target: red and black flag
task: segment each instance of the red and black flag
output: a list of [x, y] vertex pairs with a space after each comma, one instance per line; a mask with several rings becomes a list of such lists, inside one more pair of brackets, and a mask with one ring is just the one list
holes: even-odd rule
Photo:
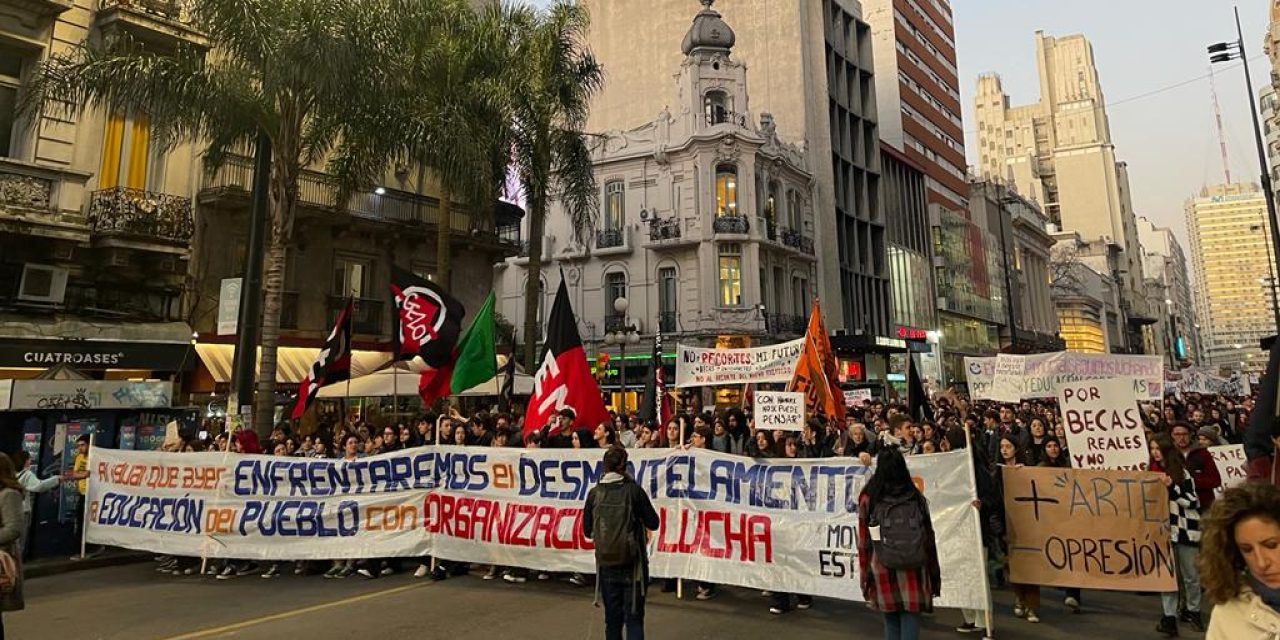
[[311, 368], [308, 376], [301, 381], [292, 415], [293, 420], [300, 418], [313, 402], [319, 390], [322, 386], [350, 379], [352, 348], [352, 329], [353, 301], [349, 298], [339, 313], [334, 326]]
[[534, 376], [534, 388], [525, 413], [524, 434], [540, 429], [548, 424], [557, 413], [564, 409], [571, 409], [576, 415], [576, 428], [591, 428], [610, 419], [599, 388], [592, 374], [576, 325], [566, 285], [562, 279], [553, 304], [548, 322], [547, 337], [542, 358]]
[[452, 362], [465, 313], [464, 306], [433, 283], [404, 270], [393, 267], [391, 290], [395, 306], [393, 339], [395, 343], [395, 359], [408, 360], [418, 355], [430, 367], [439, 368]]
[[655, 337], [654, 349], [651, 362], [653, 374], [646, 383], [644, 398], [639, 414], [642, 419], [663, 428], [672, 419], [673, 413], [672, 402], [665, 383], [665, 372], [663, 362], [663, 340], [660, 332]]

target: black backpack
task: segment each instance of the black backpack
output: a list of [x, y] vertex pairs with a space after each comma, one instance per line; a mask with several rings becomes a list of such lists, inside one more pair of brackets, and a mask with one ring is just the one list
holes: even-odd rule
[[594, 544], [597, 565], [603, 567], [616, 567], [630, 565], [638, 558], [640, 546], [636, 537], [632, 500], [624, 482], [598, 484], [594, 492], [592, 528], [592, 540]]
[[927, 515], [917, 496], [912, 493], [900, 496], [884, 496], [873, 509], [868, 525], [879, 527], [880, 540], [871, 539], [874, 556], [884, 567], [893, 570], [921, 569], [927, 561], [926, 542], [928, 528]]

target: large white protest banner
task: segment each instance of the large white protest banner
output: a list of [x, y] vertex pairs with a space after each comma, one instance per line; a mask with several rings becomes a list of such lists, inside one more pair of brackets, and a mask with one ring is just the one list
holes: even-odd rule
[[998, 354], [996, 361], [989, 399], [1005, 402], [1016, 402], [1023, 399], [1053, 398], [1058, 396], [1058, 383], [1100, 379], [1123, 378], [1129, 380], [1133, 390], [1131, 395], [1137, 400], [1148, 401], [1162, 399], [1164, 390], [1164, 371], [1160, 356], [1096, 354], [1068, 352], [1025, 355]]
[[1127, 378], [1059, 382], [1058, 386], [1058, 398], [1073, 468], [1082, 469], [1147, 470], [1149, 456], [1144, 426], [1133, 392], [1131, 380]]
[[966, 378], [970, 399], [975, 400], [991, 400], [990, 395], [995, 373], [996, 357], [971, 357], [965, 356], [963, 360], [966, 372]]
[[1242, 484], [1247, 481], [1247, 459], [1242, 444], [1234, 444], [1207, 447], [1219, 472], [1222, 482], [1218, 490], [1218, 494], [1226, 489]]
[[[88, 542], [160, 553], [242, 559], [301, 560], [431, 555], [449, 560], [565, 572], [594, 572], [593, 547], [581, 529], [585, 497], [602, 476], [600, 452], [432, 446], [348, 461], [207, 453], [165, 453], [94, 449], [89, 488]], [[704, 450], [639, 450], [631, 450], [630, 474], [652, 499], [662, 521], [649, 546], [652, 575], [854, 600], [861, 600], [857, 563], [857, 499], [870, 470], [848, 458], [756, 460]], [[969, 456], [964, 451], [909, 458], [909, 468], [929, 502], [942, 568], [942, 607], [985, 608], [984, 564]]]
[[804, 338], [762, 347], [736, 349], [711, 349], [678, 345], [676, 364], [676, 387], [684, 387], [784, 382], [789, 382], [793, 377], [804, 343]]
[[802, 431], [805, 423], [805, 395], [800, 392], [757, 391], [755, 395], [755, 408], [754, 414], [758, 428], [766, 430]]

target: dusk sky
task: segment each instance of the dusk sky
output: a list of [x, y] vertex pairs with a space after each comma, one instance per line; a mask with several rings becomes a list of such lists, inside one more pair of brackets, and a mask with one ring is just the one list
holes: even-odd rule
[[[1235, 38], [1231, 1], [1222, 0], [952, 0], [969, 162], [976, 165], [976, 142], [972, 117], [972, 95], [979, 73], [998, 72], [1014, 106], [1038, 100], [1033, 35], [1038, 28], [1053, 36], [1083, 33], [1093, 44], [1118, 158], [1128, 163], [1137, 214], [1174, 229], [1186, 248], [1183, 202], [1205, 184], [1223, 182], [1223, 171], [1213, 117], [1206, 46], [1213, 42]], [[1230, 168], [1234, 181], [1257, 181], [1259, 173], [1242, 72], [1238, 62], [1213, 68], [1226, 132]], [[1269, 76], [1269, 64], [1261, 48], [1267, 21], [1267, 0], [1240, 0], [1239, 5], [1256, 89], [1262, 88]], [[527, 0], [544, 7], [552, 0]], [[691, 16], [698, 4], [690, 0]]]

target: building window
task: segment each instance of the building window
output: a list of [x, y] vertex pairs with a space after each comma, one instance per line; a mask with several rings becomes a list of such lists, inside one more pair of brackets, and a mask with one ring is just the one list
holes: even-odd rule
[[606, 275], [604, 291], [605, 291], [605, 314], [607, 318], [611, 318], [617, 315], [613, 305], [618, 298], [627, 298], [627, 285], [625, 273], [619, 272], [613, 272]]
[[678, 282], [676, 269], [672, 267], [666, 267], [658, 270], [659, 292], [659, 330], [665, 333], [675, 332], [676, 328], [676, 320], [678, 308]]
[[623, 180], [614, 180], [605, 184], [605, 229], [611, 231], [618, 231], [622, 229], [624, 223], [625, 189]]
[[787, 209], [786, 214], [789, 228], [795, 230], [799, 230], [801, 223], [801, 211], [800, 196], [798, 191], [790, 188], [787, 192]]
[[712, 125], [724, 123], [729, 121], [731, 109], [729, 99], [725, 92], [717, 90], [711, 90], [705, 95], [704, 102], [704, 111], [707, 124]]
[[334, 268], [333, 295], [340, 297], [364, 298], [369, 289], [369, 284], [372, 268], [368, 261], [350, 257], [340, 257], [334, 257]]
[[719, 286], [719, 302], [721, 306], [741, 306], [742, 272], [742, 262], [741, 245], [736, 243], [724, 243], [719, 246], [718, 268]]
[[717, 217], [738, 217], [738, 197], [737, 188], [738, 182], [737, 169], [735, 165], [724, 164], [716, 166], [716, 195]]
[[147, 189], [151, 178], [149, 171], [153, 167], [152, 158], [155, 151], [150, 142], [151, 124], [144, 114], [126, 114], [122, 112], [109, 117], [104, 131], [101, 169], [98, 175], [98, 189], [107, 189], [122, 187], [141, 190]]
[[777, 182], [770, 182], [768, 185], [768, 194], [764, 201], [763, 215], [767, 237], [771, 240], [776, 239], [777, 234], [778, 208], [780, 201], [780, 188]]
[[26, 57], [23, 51], [0, 43], [0, 157], [13, 157], [17, 155], [16, 135], [19, 125], [17, 116], [19, 95]]

